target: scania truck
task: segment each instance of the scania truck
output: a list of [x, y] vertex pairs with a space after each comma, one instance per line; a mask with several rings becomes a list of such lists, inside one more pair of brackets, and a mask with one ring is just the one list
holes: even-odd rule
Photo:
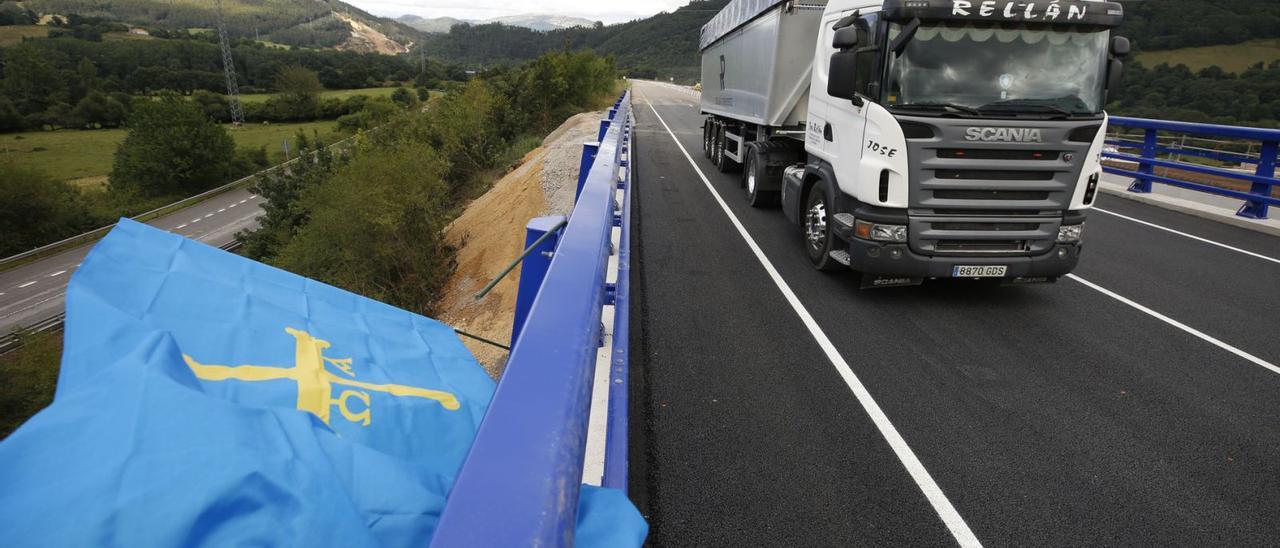
[[702, 28], [700, 43], [704, 153], [721, 172], [741, 171], [746, 200], [755, 207], [780, 205], [788, 219], [801, 227], [809, 260], [820, 270], [852, 269], [862, 274], [864, 287], [913, 285], [932, 278], [997, 278], [1010, 283], [1053, 281], [1072, 270], [1080, 258], [1086, 212], [1096, 200], [1107, 117], [1103, 109], [1109, 90], [1117, 87], [1129, 42], [1111, 32], [1123, 19], [1120, 3], [1086, 0], [733, 0]]

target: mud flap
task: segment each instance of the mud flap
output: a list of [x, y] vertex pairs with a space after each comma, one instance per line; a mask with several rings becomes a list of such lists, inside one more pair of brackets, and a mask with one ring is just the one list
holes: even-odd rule
[[1006, 278], [1001, 280], [1001, 286], [1007, 286], [1032, 284], [1041, 283], [1056, 283], [1059, 277], [1055, 276], [1032, 276], [1030, 277], [1024, 277]]

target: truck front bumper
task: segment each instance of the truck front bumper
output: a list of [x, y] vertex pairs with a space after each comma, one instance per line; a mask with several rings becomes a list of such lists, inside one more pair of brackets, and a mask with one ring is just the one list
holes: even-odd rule
[[1007, 266], [1005, 279], [1024, 278], [1054, 278], [1069, 273], [1077, 265], [1083, 246], [1079, 244], [1057, 244], [1046, 253], [1033, 256], [929, 256], [914, 253], [907, 244], [891, 244], [852, 238], [847, 245], [850, 262], [850, 268], [865, 274], [922, 278], [953, 278], [954, 267], [978, 265], [987, 266]]

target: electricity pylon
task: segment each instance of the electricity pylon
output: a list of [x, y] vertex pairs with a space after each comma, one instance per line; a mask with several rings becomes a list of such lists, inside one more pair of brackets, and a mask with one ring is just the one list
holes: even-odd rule
[[244, 114], [242, 105], [240, 101], [235, 69], [225, 23], [223, 17], [222, 0], [217, 0], [217, 21], [223, 64], [232, 123], [236, 126], [242, 125], [244, 121]]

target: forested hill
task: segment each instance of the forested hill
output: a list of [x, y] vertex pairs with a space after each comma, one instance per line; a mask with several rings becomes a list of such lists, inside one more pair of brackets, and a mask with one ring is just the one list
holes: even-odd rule
[[1255, 39], [1280, 37], [1280, 0], [1148, 0], [1139, 2], [1124, 2], [1125, 17], [1119, 33], [1132, 39], [1136, 48], [1148, 51], [1198, 46], [1235, 44]]
[[[417, 42], [423, 36], [420, 31], [393, 20], [377, 17], [338, 0], [223, 0], [225, 22], [229, 34], [236, 38], [254, 38], [287, 45], [310, 47], [336, 47], [372, 51], [380, 48], [358, 47], [351, 43], [353, 35], [365, 35], [362, 42], [377, 41], [384, 37], [401, 46]], [[95, 17], [154, 29], [175, 30], [211, 28], [217, 24], [216, 0], [26, 0], [19, 5], [40, 15], [63, 15], [74, 14], [84, 17]], [[0, 6], [13, 3], [0, 1]]]
[[422, 43], [428, 56], [450, 62], [479, 66], [487, 66], [535, 58], [545, 52], [566, 48], [575, 49], [592, 49], [599, 53], [615, 56], [618, 66], [630, 75], [645, 77], [674, 77], [687, 80], [696, 79], [698, 74], [698, 38], [700, 28], [727, 4], [729, 0], [696, 0], [670, 13], [660, 13], [650, 18], [596, 28], [574, 28], [543, 32], [495, 24], [454, 26], [448, 34], [429, 35]]

